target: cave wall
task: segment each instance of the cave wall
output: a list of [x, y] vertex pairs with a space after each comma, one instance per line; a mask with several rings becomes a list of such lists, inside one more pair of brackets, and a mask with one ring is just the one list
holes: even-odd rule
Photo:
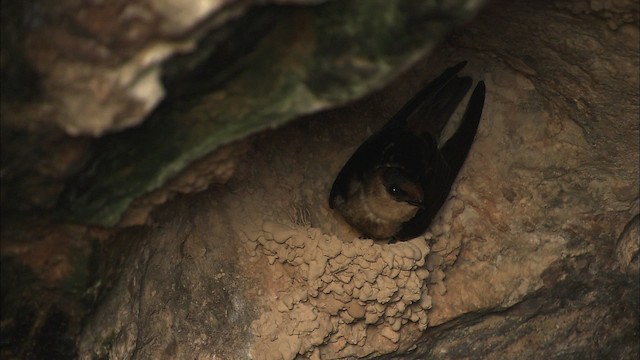
[[[25, 4], [3, 3], [4, 25], [2, 74], [7, 96], [1, 98], [3, 148], [2, 205], [5, 211], [45, 210], [72, 222], [110, 227], [143, 224], [148, 211], [173, 193], [200, 191], [203, 183], [225, 182], [224, 175], [216, 180], [210, 177], [179, 186], [167, 185], [176, 175], [217, 148], [267, 128], [274, 128], [302, 115], [343, 104], [382, 86], [434, 46], [450, 28], [471, 17], [484, 1], [453, 0], [435, 3], [418, 3], [409, 1], [327, 2], [318, 1], [262, 2], [186, 2], [179, 12], [171, 2], [140, 2], [123, 1], [83, 6], [69, 0], [54, 9], [47, 1]], [[112, 21], [98, 21], [101, 16]]]
[[[148, 225], [116, 231], [73, 225], [45, 227], [38, 239], [56, 244], [55, 235], [86, 253], [92, 252], [83, 243], [95, 242], [101, 255], [92, 259], [101, 267], [92, 270], [106, 280], [86, 301], [98, 305], [83, 324], [70, 322], [77, 341], [64, 342], [82, 358], [357, 358], [368, 357], [405, 359], [438, 358], [636, 358], [640, 355], [639, 332], [639, 129], [639, 38], [636, 4], [541, 2], [518, 1], [490, 3], [474, 21], [455, 30], [428, 56], [419, 60], [384, 88], [340, 108], [306, 116], [289, 125], [235, 142], [193, 164], [162, 188], [137, 201], [145, 211], [129, 213], [130, 223]], [[411, 95], [448, 65], [464, 59], [470, 62], [464, 72], [487, 83], [487, 102], [475, 143], [447, 203], [426, 235], [405, 243], [387, 244], [363, 240], [328, 208], [327, 195], [336, 173], [357, 146], [388, 119]], [[27, 229], [3, 227], [3, 256], [23, 254], [22, 259], [48, 259], [23, 250], [34, 234]], [[197, 190], [208, 190], [168, 200], [167, 194]], [[63, 284], [97, 284], [85, 277]], [[55, 325], [56, 309], [45, 312]], [[7, 281], [3, 264], [3, 307]], [[33, 348], [50, 344], [36, 338]], [[70, 270], [60, 265], [61, 280]]]
[[263, 129], [276, 127], [302, 114], [345, 103], [385, 84], [432, 47], [454, 25], [471, 17], [484, 2], [456, 0], [434, 3], [372, 1], [366, 2], [281, 1], [275, 2], [182, 2], [179, 9], [171, 2], [141, 1], [99, 3], [59, 2], [2, 2], [0, 126], [2, 163], [0, 195], [2, 215], [2, 315], [3, 357], [56, 356], [65, 358], [76, 352], [75, 339], [82, 330], [83, 318], [111, 287], [133, 242], [114, 240], [119, 227], [150, 224], [149, 212], [177, 194], [199, 192], [210, 185], [226, 183], [250, 142], [231, 142]]
[[[156, 216], [161, 228], [149, 231], [135, 262], [157, 269], [141, 271], [141, 264], [128, 271], [104, 310], [99, 311], [82, 339], [81, 354], [123, 354], [135, 352], [145, 357], [168, 353], [173, 357], [184, 357], [186, 347], [208, 356], [270, 358], [461, 358], [594, 358], [632, 358], [638, 354], [638, 167], [637, 40], [637, 29], [629, 25], [613, 31], [606, 22], [593, 16], [573, 15], [551, 4], [518, 3], [489, 6], [476, 21], [454, 32], [430, 57], [419, 62], [388, 87], [346, 108], [314, 115], [256, 139], [225, 186], [208, 190], [205, 195], [180, 199]], [[488, 83], [486, 107], [476, 142], [447, 204], [426, 236], [402, 244], [381, 244], [363, 240], [327, 208], [327, 194], [333, 178], [351, 152], [425, 82], [450, 63], [469, 59], [467, 73]], [[232, 242], [227, 269], [212, 270], [215, 248]], [[151, 323], [123, 333], [121, 326], [105, 326], [112, 313], [124, 314], [120, 324]], [[233, 335], [235, 345], [219, 348], [212, 327]], [[166, 303], [179, 302], [174, 311], [204, 314], [197, 322], [166, 309]], [[217, 288], [202, 302], [185, 302], [184, 297], [201, 299], [207, 286]], [[119, 310], [145, 303], [135, 316]], [[145, 281], [142, 298], [128, 290]], [[135, 340], [103, 335], [141, 333]], [[182, 275], [167, 285], [166, 277], [153, 273]], [[170, 335], [161, 330], [168, 325], [179, 330]], [[139, 345], [144, 338], [157, 340], [151, 346]]]

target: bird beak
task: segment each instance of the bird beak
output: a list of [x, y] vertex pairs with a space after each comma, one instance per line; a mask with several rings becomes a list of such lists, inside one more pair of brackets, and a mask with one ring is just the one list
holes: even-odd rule
[[426, 209], [425, 208], [423, 204], [421, 202], [417, 201], [407, 201], [408, 204], [415, 206], [422, 210]]

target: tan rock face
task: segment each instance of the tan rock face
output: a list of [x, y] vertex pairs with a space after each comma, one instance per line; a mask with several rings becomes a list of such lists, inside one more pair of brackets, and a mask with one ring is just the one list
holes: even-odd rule
[[[0, 66], [3, 88], [0, 104], [3, 154], [11, 153], [8, 159], [38, 157], [38, 163], [22, 162], [17, 166], [6, 166], [3, 156], [2, 211], [51, 210], [74, 222], [108, 227], [145, 224], [147, 208], [157, 206], [173, 195], [177, 183], [170, 184], [170, 190], [160, 188], [218, 148], [266, 129], [277, 127], [302, 115], [339, 106], [384, 85], [434, 47], [450, 28], [472, 17], [484, 1], [459, 0], [425, 3], [376, 1], [336, 3], [315, 0], [261, 1], [155, 1], [141, 0], [86, 3], [71, 0], [57, 3], [2, 3], [2, 60]], [[59, 161], [53, 166], [41, 167], [39, 163]], [[134, 213], [124, 214], [132, 206]]]
[[[259, 273], [265, 285], [259, 302], [265, 308], [251, 324], [251, 333], [256, 338], [249, 352], [257, 359], [291, 359], [299, 355], [321, 358], [361, 357], [408, 349], [418, 334], [427, 327], [429, 309], [432, 305], [429, 286], [443, 287], [443, 261], [434, 261], [426, 237], [395, 244], [385, 244], [359, 238], [328, 206], [328, 188], [332, 180], [329, 174], [336, 173], [344, 159], [322, 155], [331, 152], [331, 137], [320, 135], [328, 132], [317, 117], [307, 126], [298, 126], [284, 131], [284, 135], [260, 139], [227, 185], [232, 188], [231, 194], [225, 196], [232, 225], [237, 231], [237, 238], [248, 256], [249, 266], [241, 266], [244, 276], [251, 277]], [[307, 170], [299, 176], [300, 168]], [[265, 178], [265, 182], [254, 179]]]
[[[638, 355], [638, 142], [638, 30], [622, 27], [615, 33], [599, 18], [570, 15], [550, 5], [518, 2], [492, 6], [476, 22], [457, 32], [430, 59], [421, 61], [389, 87], [345, 108], [312, 116], [257, 138], [228, 181], [201, 194], [179, 198], [151, 215], [156, 227], [120, 236], [141, 242], [119, 282], [86, 329], [80, 342], [80, 357], [101, 356], [151, 358], [223, 357], [264, 359], [393, 357], [422, 359], [578, 357], [633, 358]], [[398, 107], [440, 69], [463, 58], [469, 60], [468, 73], [487, 82], [487, 103], [476, 141], [448, 201], [426, 235], [404, 243], [385, 244], [359, 238], [355, 232], [328, 208], [327, 197], [333, 178], [354, 149], [393, 114]]]
[[[418, 325], [418, 329], [425, 330], [427, 323], [427, 310], [432, 306], [425, 280], [429, 275], [424, 262], [429, 250], [424, 238], [418, 238], [406, 243], [390, 245], [379, 245], [370, 240], [355, 239], [350, 243], [345, 243], [314, 228], [307, 228], [292, 234], [290, 229], [284, 232], [289, 236], [284, 242], [278, 242], [276, 233], [265, 232], [256, 239], [246, 239], [259, 243], [257, 251], [261, 252], [278, 263], [292, 267], [289, 271], [294, 278], [291, 287], [277, 290], [275, 303], [271, 304], [272, 310], [262, 314], [252, 325], [253, 333], [260, 338], [254, 349], [254, 358], [271, 358], [269, 348], [285, 348], [294, 351], [283, 358], [314, 351], [320, 345], [317, 351], [325, 357], [338, 357], [346, 355], [366, 355], [398, 347], [402, 325], [410, 322]], [[383, 347], [379, 342], [379, 336], [384, 336]], [[279, 324], [274, 328], [268, 324]]]

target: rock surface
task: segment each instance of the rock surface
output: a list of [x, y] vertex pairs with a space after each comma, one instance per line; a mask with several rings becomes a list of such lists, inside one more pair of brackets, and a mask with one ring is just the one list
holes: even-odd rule
[[[640, 354], [638, 339], [638, 110], [638, 30], [631, 25], [612, 31], [603, 20], [590, 16], [572, 16], [549, 4], [518, 2], [491, 6], [475, 22], [453, 34], [429, 60], [421, 61], [390, 86], [348, 107], [307, 117], [299, 122], [257, 138], [227, 184], [207, 191], [206, 195], [181, 198], [153, 217], [159, 228], [149, 231], [120, 284], [86, 330], [81, 349], [81, 356], [167, 353], [173, 357], [229, 355], [264, 359], [381, 357], [394, 358], [633, 358]], [[448, 201], [426, 237], [399, 244], [379, 244], [361, 239], [327, 207], [327, 194], [334, 176], [357, 145], [383, 123], [418, 88], [447, 65], [461, 59], [469, 59], [468, 73], [487, 82], [488, 93], [485, 112], [474, 147]], [[242, 340], [220, 350], [215, 344], [220, 327]], [[175, 301], [174, 311], [203, 314], [197, 320], [160, 313], [160, 309]], [[220, 246], [233, 253], [218, 263]], [[159, 277], [145, 269], [161, 264]], [[108, 314], [121, 314], [114, 326]], [[212, 270], [211, 266], [231, 266], [230, 270]], [[203, 300], [201, 287], [212, 291]], [[178, 329], [167, 336], [166, 327]]]
[[[429, 57], [421, 60], [385, 88], [342, 108], [307, 116], [291, 124], [233, 144], [201, 160], [167, 186], [166, 193], [181, 193], [190, 188], [211, 188], [199, 194], [179, 195], [152, 213], [149, 206], [165, 201], [162, 190], [136, 202], [124, 219], [149, 219], [150, 226], [126, 229], [107, 239], [96, 228], [65, 227], [47, 243], [63, 244], [65, 237], [101, 237], [101, 243], [116, 254], [101, 253], [103, 266], [119, 274], [100, 277], [114, 281], [100, 286], [100, 303], [77, 339], [79, 358], [191, 358], [322, 359], [342, 358], [435, 359], [639, 358], [640, 354], [640, 257], [639, 228], [640, 66], [638, 20], [614, 28], [598, 13], [567, 10], [566, 2], [545, 3], [520, 1], [492, 3], [475, 21], [456, 31]], [[485, 110], [476, 141], [448, 201], [428, 233], [407, 243], [385, 244], [362, 239], [328, 208], [327, 197], [334, 176], [358, 145], [389, 118], [419, 88], [448, 65], [465, 59], [470, 62], [465, 72], [486, 82], [488, 91]], [[67, 324], [57, 308], [50, 308], [42, 323]], [[635, 8], [615, 2], [620, 19], [634, 18]], [[38, 339], [53, 338], [47, 325]], [[9, 247], [13, 254], [24, 254], [22, 247]], [[3, 311], [6, 272], [3, 263]], [[8, 251], [3, 231], [3, 257]], [[70, 330], [80, 326], [71, 321]]]
[[[425, 55], [451, 27], [471, 17], [484, 1], [457, 0], [423, 3], [408, 1], [289, 1], [267, 2], [195, 1], [181, 2], [179, 9], [170, 1], [136, 0], [94, 4], [36, 2], [27, 4], [3, 2], [3, 55], [2, 68], [3, 90], [1, 100], [2, 124], [11, 134], [3, 134], [2, 151], [14, 154], [8, 160], [40, 157], [54, 163], [61, 157], [70, 162], [56, 165], [64, 176], [55, 177], [32, 162], [19, 162], [3, 173], [3, 209], [51, 209], [71, 221], [103, 226], [130, 225], [133, 218], [144, 224], [144, 210], [119, 222], [133, 202], [157, 202], [160, 196], [140, 200], [141, 196], [153, 192], [217, 148], [261, 130], [275, 128], [299, 116], [343, 104], [385, 84], [421, 56]], [[33, 195], [23, 178], [44, 189]], [[51, 147], [61, 142], [83, 146]], [[40, 142], [49, 145], [44, 153], [38, 152]], [[97, 141], [89, 138], [109, 134]], [[20, 137], [28, 141], [5, 141]]]

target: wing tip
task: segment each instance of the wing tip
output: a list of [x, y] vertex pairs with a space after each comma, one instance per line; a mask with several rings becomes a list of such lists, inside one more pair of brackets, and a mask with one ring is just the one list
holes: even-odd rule
[[468, 62], [467, 60], [464, 60], [457, 63], [457, 64], [452, 66], [447, 69], [447, 71], [454, 71], [456, 74], [466, 66]]
[[474, 106], [479, 109], [481, 114], [483, 109], [486, 95], [486, 86], [484, 81], [480, 80], [476, 85], [469, 101], [468, 107]]

